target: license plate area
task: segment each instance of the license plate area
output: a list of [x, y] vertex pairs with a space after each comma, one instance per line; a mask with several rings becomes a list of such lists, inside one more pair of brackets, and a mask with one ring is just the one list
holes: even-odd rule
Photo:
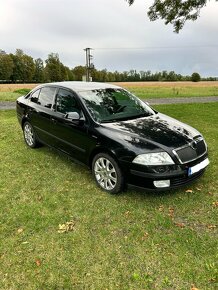
[[209, 160], [207, 157], [206, 159], [199, 163], [194, 166], [188, 168], [188, 176], [190, 176], [198, 172], [203, 169], [209, 165]]

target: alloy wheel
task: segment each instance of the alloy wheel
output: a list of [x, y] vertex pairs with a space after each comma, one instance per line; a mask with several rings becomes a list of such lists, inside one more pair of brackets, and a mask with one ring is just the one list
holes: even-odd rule
[[95, 161], [94, 168], [94, 172], [97, 183], [104, 189], [108, 191], [110, 191], [114, 189], [117, 183], [117, 173], [114, 166], [111, 161], [104, 157], [100, 157]]
[[34, 146], [35, 139], [34, 141], [34, 135], [32, 127], [30, 124], [26, 123], [24, 127], [24, 135], [26, 142], [30, 147]]

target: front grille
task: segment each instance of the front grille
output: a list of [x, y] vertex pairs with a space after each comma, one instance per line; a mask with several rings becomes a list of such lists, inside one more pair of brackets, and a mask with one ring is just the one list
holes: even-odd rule
[[184, 185], [189, 183], [190, 182], [191, 182], [200, 177], [204, 172], [204, 170], [202, 170], [198, 172], [189, 177], [186, 175], [187, 176], [183, 176], [176, 178], [172, 178], [170, 181], [171, 186], [175, 187]]
[[178, 148], [172, 151], [174, 152], [174, 153], [178, 158], [181, 163], [185, 163], [190, 162], [202, 156], [206, 153], [207, 150], [206, 145], [203, 139], [198, 138], [193, 142], [195, 143], [191, 143], [183, 147]]

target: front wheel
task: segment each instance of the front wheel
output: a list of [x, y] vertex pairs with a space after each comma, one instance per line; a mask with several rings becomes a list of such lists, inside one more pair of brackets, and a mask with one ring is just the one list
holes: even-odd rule
[[98, 153], [94, 158], [92, 164], [92, 172], [98, 186], [104, 190], [104, 191], [115, 194], [120, 192], [123, 188], [124, 182], [124, 178], [120, 168], [116, 161], [109, 155], [105, 153]]
[[38, 147], [40, 144], [37, 139], [36, 135], [32, 126], [29, 122], [25, 122], [23, 126], [23, 129], [24, 139], [26, 143], [29, 147], [34, 148]]

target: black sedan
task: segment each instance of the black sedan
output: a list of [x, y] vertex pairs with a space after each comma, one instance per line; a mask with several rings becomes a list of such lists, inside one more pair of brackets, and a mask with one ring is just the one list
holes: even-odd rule
[[18, 98], [16, 106], [18, 119], [23, 131], [25, 141], [29, 147], [34, 148], [42, 144], [46, 144], [63, 152], [75, 159], [89, 166], [98, 185], [104, 190], [111, 193], [121, 192], [127, 183], [153, 190], [165, 190], [187, 184], [202, 175], [209, 162], [206, 143], [201, 134], [193, 128], [170, 117], [156, 111], [126, 90], [114, 85], [102, 83], [82, 82], [60, 82], [40, 85], [25, 96]]

